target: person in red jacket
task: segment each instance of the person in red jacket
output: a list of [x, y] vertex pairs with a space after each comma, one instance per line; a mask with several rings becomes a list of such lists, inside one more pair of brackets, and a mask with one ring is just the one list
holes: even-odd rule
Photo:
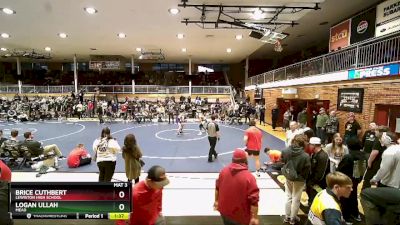
[[[132, 225], [165, 225], [165, 220], [162, 214], [162, 193], [165, 186], [169, 184], [169, 180], [166, 175], [165, 169], [160, 166], [154, 166], [149, 169], [148, 174], [146, 180], [141, 181], [133, 187], [132, 192], [133, 211], [132, 211], [129, 224]], [[125, 225], [124, 221], [118, 220], [115, 225]]]
[[11, 181], [11, 171], [9, 167], [1, 160], [0, 161], [0, 181], [4, 181], [10, 183]]
[[78, 144], [70, 153], [68, 157], [67, 163], [69, 168], [76, 168], [91, 163], [92, 159], [90, 155], [85, 148], [83, 144]]
[[8, 213], [9, 199], [9, 184], [11, 181], [11, 171], [9, 167], [1, 160], [0, 161], [0, 219], [0, 225], [12, 225], [14, 224]]
[[240, 149], [236, 149], [233, 154], [232, 163], [222, 169], [216, 182], [215, 196], [214, 209], [219, 211], [225, 225], [259, 225], [258, 213], [259, 191], [255, 178], [248, 169], [247, 153]]

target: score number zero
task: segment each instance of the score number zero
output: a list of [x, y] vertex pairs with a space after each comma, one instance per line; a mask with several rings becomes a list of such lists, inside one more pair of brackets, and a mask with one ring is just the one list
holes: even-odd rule
[[[123, 199], [124, 197], [125, 199], [125, 192], [124, 191], [120, 191], [118, 194], [119, 198]], [[118, 207], [120, 211], [123, 211], [125, 209], [125, 205], [121, 203]]]
[[[114, 187], [128, 187], [128, 183], [114, 183]], [[126, 194], [125, 193], [125, 192], [121, 190], [120, 192], [119, 190], [118, 196], [120, 199], [124, 199]], [[123, 211], [125, 209], [125, 205], [121, 203], [118, 207], [120, 211]]]

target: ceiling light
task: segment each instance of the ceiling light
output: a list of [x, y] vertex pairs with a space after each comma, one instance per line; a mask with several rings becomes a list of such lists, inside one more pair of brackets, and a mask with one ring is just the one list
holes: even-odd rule
[[9, 15], [17, 13], [13, 10], [8, 8], [2, 8], [2, 10], [4, 13]]
[[84, 9], [87, 13], [92, 14], [98, 13], [97, 12], [97, 10], [95, 8], [91, 7], [85, 7]]
[[136, 50], [137, 52], [141, 52], [143, 50], [140, 48], [136, 48]]
[[47, 50], [49, 53], [52, 49], [50, 47], [46, 47], [44, 48], [46, 52]]
[[7, 48], [1, 47], [0, 50], [3, 51], [7, 51]]
[[238, 40], [241, 40], [243, 37], [243, 35], [241, 34], [239, 34], [234, 37]]
[[1, 37], [4, 38], [8, 38], [11, 36], [9, 34], [5, 33], [1, 33]]
[[231, 48], [227, 48], [226, 51], [227, 53], [231, 53], [232, 51], [232, 49]]
[[126, 38], [126, 34], [124, 33], [118, 33], [117, 37], [118, 36], [120, 38]]
[[182, 48], [182, 52], [186, 52], [188, 50], [186, 48]]
[[177, 35], [178, 40], [179, 39], [183, 39], [184, 38], [184, 34], [180, 34], [182, 33], [178, 34]]
[[69, 36], [65, 33], [58, 33], [58, 36], [61, 38], [66, 38]]
[[179, 9], [175, 8], [171, 8], [168, 10], [170, 14], [175, 15], [179, 13], [181, 11]]
[[4, 55], [7, 57], [10, 57], [11, 55], [12, 54], [8, 53]]
[[253, 13], [252, 15], [253, 19], [258, 20], [265, 18], [265, 16], [264, 12], [260, 9], [256, 9]]

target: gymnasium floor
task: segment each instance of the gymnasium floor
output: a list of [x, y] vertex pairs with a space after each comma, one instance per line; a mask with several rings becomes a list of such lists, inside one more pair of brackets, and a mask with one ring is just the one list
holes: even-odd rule
[[[230, 163], [233, 150], [238, 147], [243, 147], [243, 134], [247, 126], [231, 126], [220, 124], [221, 132], [221, 140], [217, 145], [217, 150], [220, 154], [217, 160], [211, 164], [207, 162], [209, 144], [206, 135], [198, 135], [198, 123], [186, 123], [183, 136], [175, 136], [176, 125], [152, 123], [139, 124], [125, 123], [116, 123], [101, 125], [96, 122], [81, 121], [75, 122], [68, 121], [62, 122], [52, 122], [22, 123], [0, 123], [0, 127], [5, 133], [5, 137], [13, 129], [17, 129], [22, 133], [29, 130], [35, 133], [34, 138], [43, 142], [44, 145], [56, 143], [65, 155], [78, 143], [83, 143], [90, 151], [94, 139], [98, 137], [102, 128], [106, 126], [110, 127], [112, 134], [122, 146], [124, 137], [127, 133], [134, 133], [143, 152], [146, 164], [144, 170], [145, 172], [150, 166], [158, 164], [165, 167], [171, 182], [164, 190], [163, 203], [163, 212], [167, 219], [168, 224], [204, 225], [209, 224], [222, 224], [217, 212], [213, 210], [215, 180], [221, 168]], [[260, 190], [260, 202], [259, 213], [261, 217], [261, 224], [282, 224], [281, 216], [284, 212], [285, 195], [283, 190], [266, 172], [256, 179]], [[96, 182], [98, 177], [97, 166], [93, 164], [76, 169], [68, 169], [65, 161], [61, 161], [62, 168], [56, 172], [49, 173], [36, 178], [36, 172], [24, 171], [13, 172], [13, 182], [46, 182], [69, 181], [74, 182], [83, 181]], [[285, 143], [280, 139], [264, 131], [263, 147], [267, 146], [278, 149], [282, 149]], [[115, 176], [112, 178], [116, 181], [126, 181], [123, 171], [123, 160], [119, 154]], [[60, 225], [67, 224], [114, 224], [110, 221], [77, 221], [57, 221]], [[15, 224], [36, 224], [40, 225], [53, 224], [49, 221], [39, 221], [15, 220]], [[261, 161], [269, 161], [265, 155], [261, 153]], [[254, 163], [250, 159], [250, 170], [254, 171]], [[145, 178], [146, 174], [142, 172], [141, 179]], [[271, 128], [262, 127], [265, 131]], [[279, 136], [283, 132], [275, 132]]]
[[[139, 124], [118, 122], [102, 124], [92, 121], [63, 122], [53, 121], [44, 121], [46, 122], [6, 123], [7, 122], [0, 123], [0, 129], [2, 129], [5, 137], [9, 136], [11, 130], [15, 129], [19, 131], [19, 139], [23, 141], [23, 132], [30, 131], [34, 133], [34, 139], [43, 143], [43, 145], [56, 144], [65, 156], [79, 143], [84, 144], [89, 152], [92, 152], [92, 145], [94, 140], [99, 137], [102, 128], [107, 126], [111, 129], [112, 135], [122, 147], [124, 138], [127, 134], [132, 133], [136, 136], [137, 141], [143, 152], [143, 160], [145, 161], [144, 172], [153, 165], [160, 165], [166, 168], [167, 172], [201, 173], [218, 172], [226, 165], [230, 163], [233, 152], [235, 148], [243, 148], [243, 134], [248, 125], [234, 126], [220, 124], [221, 139], [217, 144], [216, 149], [219, 154], [218, 159], [212, 163], [207, 162], [209, 147], [208, 139], [206, 134], [198, 135], [199, 129], [197, 123], [185, 123], [183, 135], [179, 136], [176, 135], [177, 124], [147, 122]], [[72, 169], [68, 168], [65, 160], [60, 162], [61, 167], [59, 172], [97, 172], [99, 168], [93, 163], [90, 165]], [[284, 145], [283, 141], [265, 132], [264, 131], [263, 143], [263, 147], [269, 146], [274, 149], [283, 149]], [[124, 161], [119, 153], [116, 168], [116, 172], [124, 172]], [[261, 161], [267, 161], [268, 160], [265, 154], [261, 154]], [[254, 163], [249, 165], [251, 170], [255, 170]]]

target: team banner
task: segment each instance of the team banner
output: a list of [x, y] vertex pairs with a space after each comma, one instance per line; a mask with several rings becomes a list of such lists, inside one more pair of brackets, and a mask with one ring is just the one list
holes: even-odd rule
[[399, 64], [390, 64], [388, 65], [378, 66], [361, 69], [355, 70], [350, 70], [348, 73], [348, 79], [356, 79], [369, 78], [387, 76], [398, 75], [399, 73]]
[[376, 11], [376, 8], [374, 7], [353, 17], [351, 20], [351, 33], [350, 42], [351, 44], [359, 42], [366, 40], [375, 36]]
[[385, 35], [400, 30], [400, 0], [388, 0], [378, 5], [377, 8], [376, 30], [375, 36], [377, 37]]
[[332, 27], [331, 26], [330, 33], [330, 38], [329, 47], [330, 51], [335, 51], [346, 47], [349, 46], [350, 42], [350, 20], [347, 20], [343, 22]]

